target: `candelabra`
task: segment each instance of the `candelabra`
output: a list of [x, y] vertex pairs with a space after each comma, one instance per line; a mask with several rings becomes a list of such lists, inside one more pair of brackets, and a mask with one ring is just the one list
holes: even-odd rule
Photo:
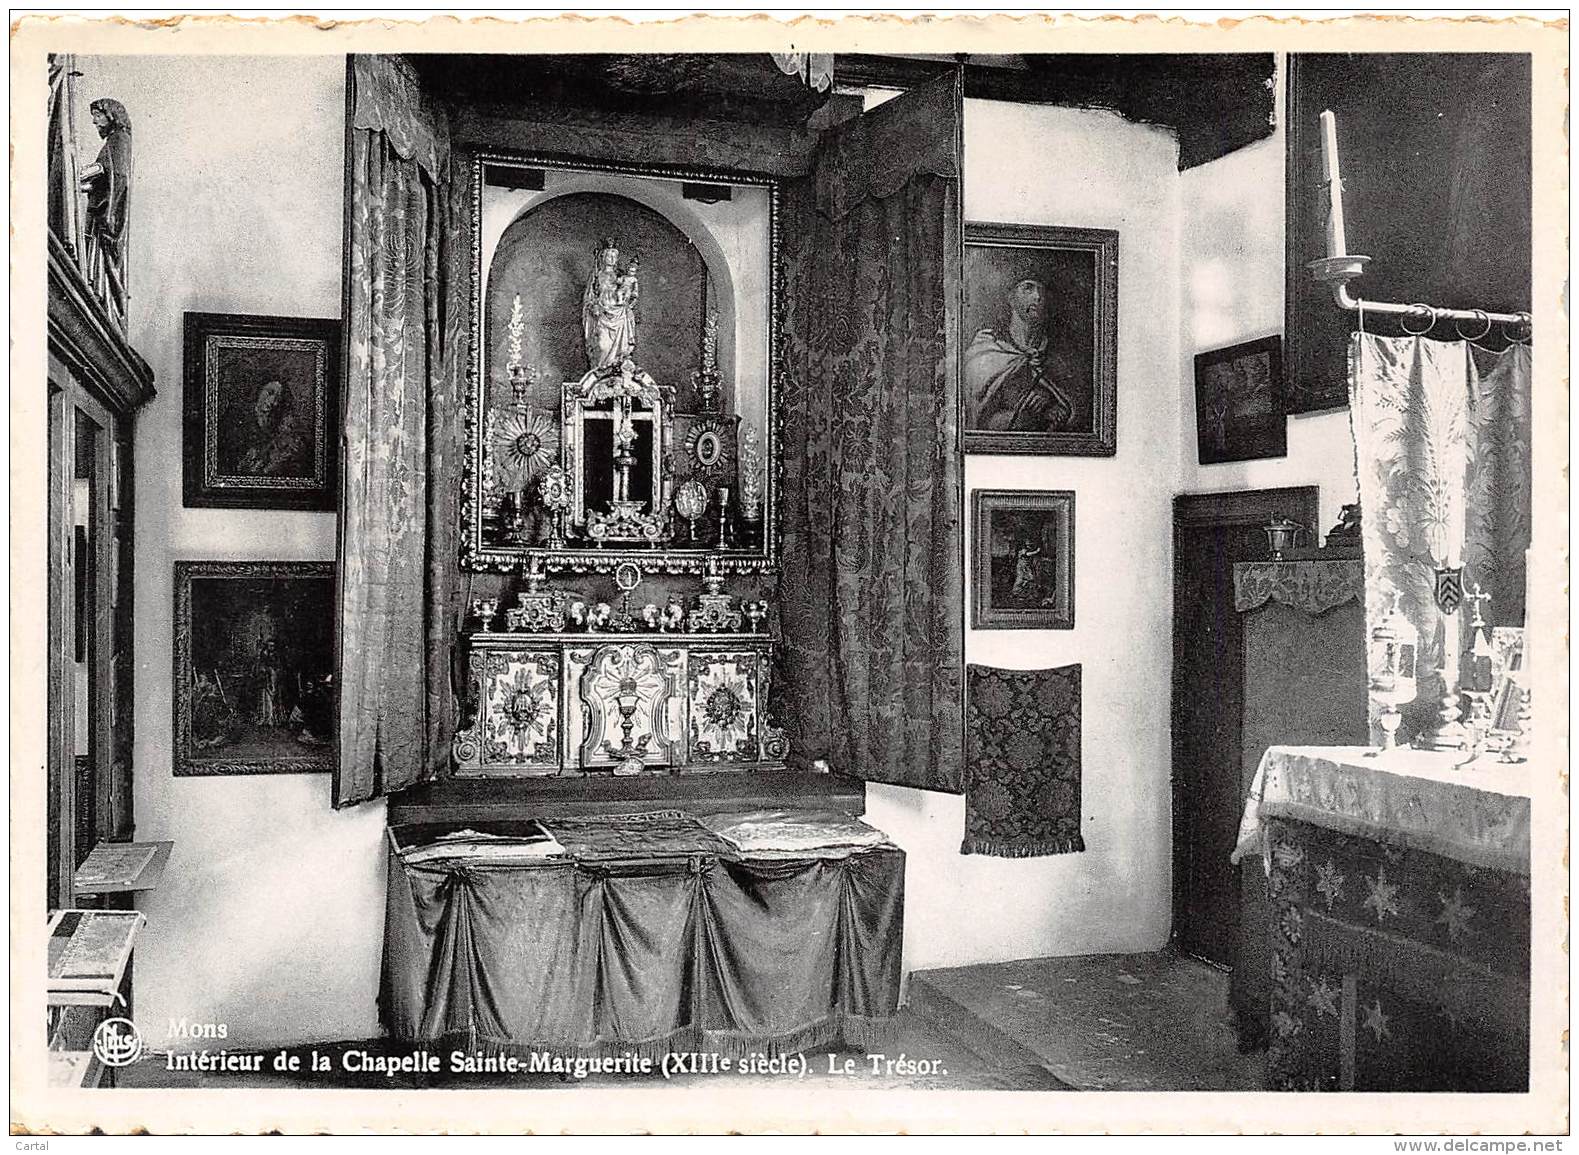
[[1442, 681], [1442, 691], [1435, 726], [1417, 738], [1415, 744], [1418, 748], [1441, 751], [1461, 750], [1468, 744], [1469, 735], [1461, 720], [1458, 683], [1460, 632], [1456, 613], [1464, 599], [1463, 568], [1442, 566], [1437, 569], [1434, 600], [1442, 616], [1442, 665], [1436, 670]]
[[1370, 696], [1382, 707], [1379, 720], [1383, 733], [1381, 750], [1390, 750], [1396, 746], [1396, 734], [1402, 720], [1398, 707], [1411, 701], [1417, 696], [1416, 668], [1417, 632], [1402, 611], [1400, 595], [1394, 592], [1392, 609], [1376, 624], [1369, 637]]

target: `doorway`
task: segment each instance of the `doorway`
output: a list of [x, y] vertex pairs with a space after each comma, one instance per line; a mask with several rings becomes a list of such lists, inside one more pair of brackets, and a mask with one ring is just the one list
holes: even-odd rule
[[1233, 563], [1269, 557], [1263, 525], [1282, 516], [1314, 529], [1318, 515], [1318, 488], [1307, 486], [1178, 496], [1174, 502], [1174, 591], [1172, 692], [1173, 942], [1182, 951], [1227, 969], [1236, 958], [1240, 913], [1239, 873], [1230, 862], [1243, 805], [1241, 780], [1244, 664], [1242, 622], [1234, 606]]

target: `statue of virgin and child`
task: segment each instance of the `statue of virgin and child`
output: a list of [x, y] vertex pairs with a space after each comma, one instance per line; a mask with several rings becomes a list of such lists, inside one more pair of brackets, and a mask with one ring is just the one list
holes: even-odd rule
[[633, 256], [624, 270], [619, 267], [619, 249], [614, 239], [608, 238], [600, 244], [592, 273], [583, 296], [583, 329], [589, 368], [595, 370], [634, 359], [636, 340], [636, 307], [639, 296], [638, 259]]

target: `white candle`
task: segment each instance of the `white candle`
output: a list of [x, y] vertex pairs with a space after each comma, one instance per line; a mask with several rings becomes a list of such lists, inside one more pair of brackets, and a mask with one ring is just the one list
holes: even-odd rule
[[1328, 110], [1321, 113], [1323, 167], [1328, 191], [1327, 256], [1342, 256], [1347, 254], [1342, 202], [1342, 188], [1336, 130], [1336, 122], [1334, 113]]

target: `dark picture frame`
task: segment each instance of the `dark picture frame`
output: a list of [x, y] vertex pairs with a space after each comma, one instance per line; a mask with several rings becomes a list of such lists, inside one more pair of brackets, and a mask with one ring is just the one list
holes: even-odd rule
[[1202, 465], [1287, 456], [1287, 440], [1281, 336], [1274, 335], [1195, 355], [1194, 366], [1198, 460]]
[[180, 776], [332, 772], [336, 766], [335, 617], [335, 562], [221, 561], [178, 561], [174, 563], [173, 730], [173, 774]]
[[334, 510], [338, 504], [341, 355], [341, 322], [329, 319], [190, 312], [184, 314], [183, 499], [186, 507]]
[[1109, 456], [1116, 454], [1116, 411], [1118, 232], [1114, 230], [967, 222], [964, 229], [960, 354], [963, 450], [971, 453]]
[[1073, 629], [1075, 619], [1075, 495], [1073, 491], [975, 490], [972, 496], [972, 629]]

